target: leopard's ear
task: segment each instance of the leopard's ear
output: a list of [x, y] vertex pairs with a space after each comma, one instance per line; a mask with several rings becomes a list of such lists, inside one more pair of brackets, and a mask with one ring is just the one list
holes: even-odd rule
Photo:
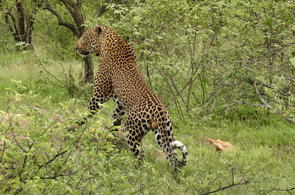
[[98, 25], [97, 24], [94, 28], [94, 31], [98, 34], [100, 34], [102, 32], [102, 28]]

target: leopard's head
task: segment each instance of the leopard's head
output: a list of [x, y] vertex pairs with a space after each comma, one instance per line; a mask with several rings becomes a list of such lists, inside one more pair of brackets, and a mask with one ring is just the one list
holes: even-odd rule
[[97, 25], [85, 31], [77, 42], [75, 46], [77, 53], [84, 57], [90, 54], [93, 54], [100, 55], [103, 36], [103, 27]]

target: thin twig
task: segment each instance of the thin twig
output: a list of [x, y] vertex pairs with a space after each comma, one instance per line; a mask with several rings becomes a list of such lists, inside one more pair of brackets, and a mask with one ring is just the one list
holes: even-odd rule
[[69, 151], [68, 154], [63, 162], [61, 167], [60, 167], [58, 171], [56, 171], [54, 176], [53, 177], [57, 175], [60, 175], [62, 170], [67, 162], [68, 162], [68, 160], [70, 156], [71, 155], [74, 148], [79, 142], [84, 134], [86, 130], [88, 127], [89, 126], [85, 126], [82, 131], [80, 135], [78, 137], [73, 143], [70, 149], [66, 151]]
[[60, 177], [70, 176], [75, 174], [78, 172], [73, 172], [75, 173], [67, 174], [62, 174], [46, 177], [40, 177], [40, 179], [49, 180], [55, 180], [59, 177]]
[[264, 190], [259, 190], [262, 192], [287, 192], [294, 191], [295, 189], [295, 187], [290, 187], [292, 188], [281, 189], [277, 189], [279, 188]]
[[260, 100], [265, 106], [265, 107], [269, 109], [273, 109], [262, 97], [257, 87], [256, 82], [255, 80], [253, 84], [253, 85], [255, 89], [255, 91], [257, 96]]
[[6, 141], [4, 141], [3, 144], [2, 153], [0, 159], [0, 163], [2, 163], [2, 160], [5, 152], [6, 146]]
[[221, 187], [218, 188], [218, 189], [208, 192], [201, 194], [202, 195], [206, 195], [211, 194], [224, 190], [231, 188], [235, 186], [246, 185], [250, 183], [247, 181], [243, 181], [238, 183], [233, 183], [229, 185]]
[[55, 80], [62, 84], [63, 85], [59, 87], [66, 87], [64, 88], [68, 87], [59, 79], [54, 75], [47, 70], [43, 65], [41, 61], [36, 57], [38, 56], [35, 56], [37, 60], [37, 62], [41, 67], [44, 71], [54, 78]]
[[257, 87], [256, 81], [254, 81], [253, 85], [255, 89], [256, 94], [259, 99], [264, 106], [265, 107], [269, 109], [272, 113], [277, 114], [278, 114], [284, 118], [289, 122], [293, 124], [295, 124], [295, 119], [291, 118], [292, 117], [285, 116], [285, 113], [280, 111], [278, 111], [265, 101], [259, 91]]
[[65, 151], [59, 152], [56, 154], [49, 160], [41, 165], [38, 166], [41, 168], [49, 164], [59, 157], [60, 156], [66, 153], [68, 150], [63, 150]]
[[14, 141], [15, 141], [17, 146], [25, 153], [28, 153], [28, 151], [23, 148], [20, 144], [16, 138], [15, 133], [13, 130], [13, 135]]
[[155, 68], [159, 73], [167, 84], [168, 87], [173, 94], [174, 98], [173, 97], [176, 107], [177, 111], [181, 118], [184, 119], [184, 116], [179, 102], [177, 98], [177, 94], [175, 94], [175, 93], [172, 86], [171, 85], [169, 81], [169, 78], [165, 76], [165, 75], [156, 65]]

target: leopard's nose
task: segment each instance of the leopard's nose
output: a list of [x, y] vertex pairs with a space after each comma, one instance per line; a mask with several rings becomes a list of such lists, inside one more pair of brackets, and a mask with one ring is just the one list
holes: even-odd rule
[[78, 41], [75, 45], [75, 49], [77, 50], [82, 47], [80, 45]]
[[79, 47], [76, 43], [75, 48], [77, 51], [79, 48]]

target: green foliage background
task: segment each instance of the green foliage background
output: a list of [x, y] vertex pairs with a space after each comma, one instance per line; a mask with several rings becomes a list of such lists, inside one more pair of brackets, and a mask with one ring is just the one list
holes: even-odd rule
[[[131, 44], [136, 49], [138, 62], [143, 74], [155, 93], [159, 94], [171, 113], [175, 130], [175, 137], [185, 143], [189, 150], [188, 165], [176, 174], [170, 168], [150, 133], [145, 139], [143, 148], [146, 153], [146, 160], [140, 164], [129, 152], [119, 148], [113, 142], [114, 137], [108, 130], [112, 123], [111, 114], [114, 107], [113, 102], [108, 102], [90, 124], [76, 132], [67, 132], [67, 127], [71, 125], [75, 119], [83, 117], [86, 113], [86, 106], [91, 94], [91, 85], [82, 84], [81, 58], [74, 51], [75, 36], [65, 28], [58, 26], [55, 18], [41, 7], [37, 14], [33, 37], [34, 51], [21, 51], [17, 47], [0, 14], [0, 111], [0, 192], [8, 194], [150, 194], [207, 194], [216, 190], [221, 194], [263, 194], [294, 193], [295, 184], [294, 147], [295, 130], [293, 122], [295, 115], [295, 87], [294, 83], [295, 67], [295, 9], [293, 0], [278, 1], [210, 0], [193, 1], [185, 0], [166, 0], [100, 1], [82, 0], [87, 27], [96, 24], [109, 26]], [[217, 153], [212, 146], [205, 142], [206, 138], [220, 139], [231, 142], [235, 147], [232, 151]], [[59, 1], [52, 1], [55, 7], [65, 20], [71, 22], [71, 17]], [[98, 18], [96, 13], [100, 5], [106, 5], [106, 12]], [[99, 58], [94, 57], [95, 66], [99, 66]], [[26, 3], [28, 13], [32, 4]], [[13, 4], [5, 2], [5, 9]]]

